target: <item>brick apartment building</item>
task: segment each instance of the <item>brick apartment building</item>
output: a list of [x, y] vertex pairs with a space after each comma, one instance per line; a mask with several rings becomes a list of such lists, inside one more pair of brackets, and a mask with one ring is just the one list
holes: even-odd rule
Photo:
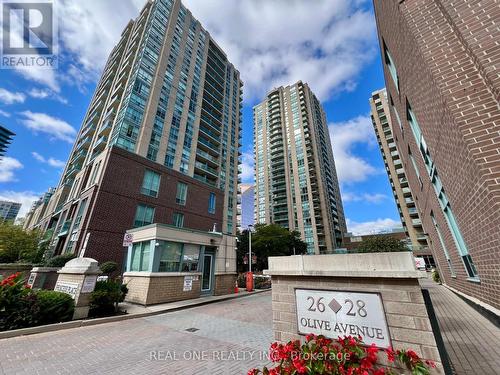
[[394, 136], [415, 201], [444, 283], [474, 301], [493, 311], [500, 308], [500, 113], [499, 105], [500, 93], [500, 8], [495, 0], [415, 0], [397, 1], [375, 0], [374, 4], [391, 116], [398, 122], [394, 127]]

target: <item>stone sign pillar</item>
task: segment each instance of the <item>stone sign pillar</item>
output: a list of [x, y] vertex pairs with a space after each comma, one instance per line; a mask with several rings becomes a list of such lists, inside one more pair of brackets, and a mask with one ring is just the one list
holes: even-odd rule
[[[304, 339], [306, 334], [313, 333], [335, 339], [340, 336], [361, 336], [366, 345], [374, 343], [378, 348], [413, 349], [422, 359], [434, 361], [438, 367], [432, 370], [432, 374], [442, 374], [443, 370], [440, 357], [418, 279], [426, 276], [424, 272], [416, 270], [413, 257], [409, 251], [398, 253], [370, 253], [269, 257], [269, 269], [263, 272], [272, 276], [272, 300], [274, 337], [278, 341], [284, 342], [297, 339]], [[381, 356], [379, 364], [388, 365]]]
[[50, 290], [54, 288], [58, 278], [58, 274], [57, 272], [61, 267], [34, 267], [31, 271], [27, 283], [31, 288], [36, 289], [46, 289]]
[[95, 287], [98, 275], [102, 273], [98, 266], [98, 262], [91, 258], [76, 258], [67, 262], [63, 268], [57, 272], [59, 275], [54, 290], [69, 294], [75, 301], [75, 311], [73, 316], [73, 320], [86, 318], [88, 316], [89, 308], [90, 295], [93, 291]]

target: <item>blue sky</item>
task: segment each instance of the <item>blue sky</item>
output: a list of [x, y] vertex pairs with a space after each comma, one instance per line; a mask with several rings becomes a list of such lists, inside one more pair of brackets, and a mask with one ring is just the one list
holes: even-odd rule
[[[349, 229], [360, 234], [401, 225], [370, 120], [368, 99], [371, 92], [384, 86], [371, 0], [319, 0], [314, 3], [304, 0], [279, 0], [272, 2], [261, 0], [230, 2], [223, 0], [184, 0], [185, 4], [226, 51], [229, 58], [240, 71], [244, 82], [243, 182], [252, 182], [252, 107], [273, 87], [301, 80], [308, 82], [323, 104], [327, 115]], [[143, 2], [139, 0], [88, 0], [84, 2], [60, 0], [55, 4], [59, 22], [59, 55], [63, 57], [57, 70], [0, 70], [0, 123], [17, 134], [0, 166], [0, 197], [20, 201], [24, 204], [22, 214], [29, 208], [30, 202], [48, 188], [57, 185], [61, 171], [86, 110], [105, 60], [128, 19], [136, 16]]]

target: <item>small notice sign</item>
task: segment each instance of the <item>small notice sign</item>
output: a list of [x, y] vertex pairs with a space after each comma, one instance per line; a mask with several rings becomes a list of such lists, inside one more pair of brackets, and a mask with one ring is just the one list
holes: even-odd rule
[[92, 276], [87, 276], [85, 277], [81, 291], [81, 293], [90, 293], [95, 290], [94, 289], [96, 284], [97, 278], [96, 274]]
[[133, 234], [131, 233], [125, 233], [123, 240], [123, 246], [126, 247], [127, 247], [133, 244]]
[[28, 279], [27, 283], [29, 286], [33, 286], [35, 280], [36, 274], [34, 273], [30, 273], [29, 279]]
[[65, 293], [69, 295], [74, 299], [75, 298], [78, 291], [79, 285], [79, 283], [64, 282], [58, 281], [54, 287], [54, 291], [57, 291]]
[[381, 297], [376, 293], [364, 293], [345, 291], [295, 289], [299, 333], [304, 334], [312, 333], [332, 338], [347, 336], [361, 336], [364, 343], [368, 345], [374, 344], [380, 348], [389, 348], [391, 344]]
[[185, 276], [184, 279], [183, 291], [191, 291], [192, 289], [193, 280], [193, 276]]

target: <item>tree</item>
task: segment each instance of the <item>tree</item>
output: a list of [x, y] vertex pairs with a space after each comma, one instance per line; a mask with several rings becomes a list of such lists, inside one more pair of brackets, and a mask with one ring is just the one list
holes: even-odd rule
[[393, 237], [381, 235], [371, 236], [364, 239], [359, 245], [355, 251], [360, 253], [379, 252], [394, 252], [409, 251], [409, 249], [404, 242], [400, 240]]
[[[261, 224], [256, 224], [254, 233], [252, 231], [252, 255], [257, 255], [257, 263], [252, 266], [252, 270], [261, 271], [268, 268], [268, 257], [273, 256], [287, 256], [295, 254], [299, 255], [307, 252], [307, 244], [300, 239], [300, 234], [296, 231], [291, 231], [276, 224], [267, 225]], [[241, 272], [248, 270], [248, 265], [243, 264], [243, 260], [249, 251], [249, 235], [248, 230], [244, 230], [238, 237], [237, 259], [238, 269]]]
[[0, 223], [0, 262], [8, 263], [21, 261], [32, 262], [39, 262], [43, 255], [45, 249], [40, 247], [39, 244], [43, 237], [42, 233], [38, 230], [28, 231], [24, 230], [20, 225], [16, 225], [11, 222], [6, 221]]

